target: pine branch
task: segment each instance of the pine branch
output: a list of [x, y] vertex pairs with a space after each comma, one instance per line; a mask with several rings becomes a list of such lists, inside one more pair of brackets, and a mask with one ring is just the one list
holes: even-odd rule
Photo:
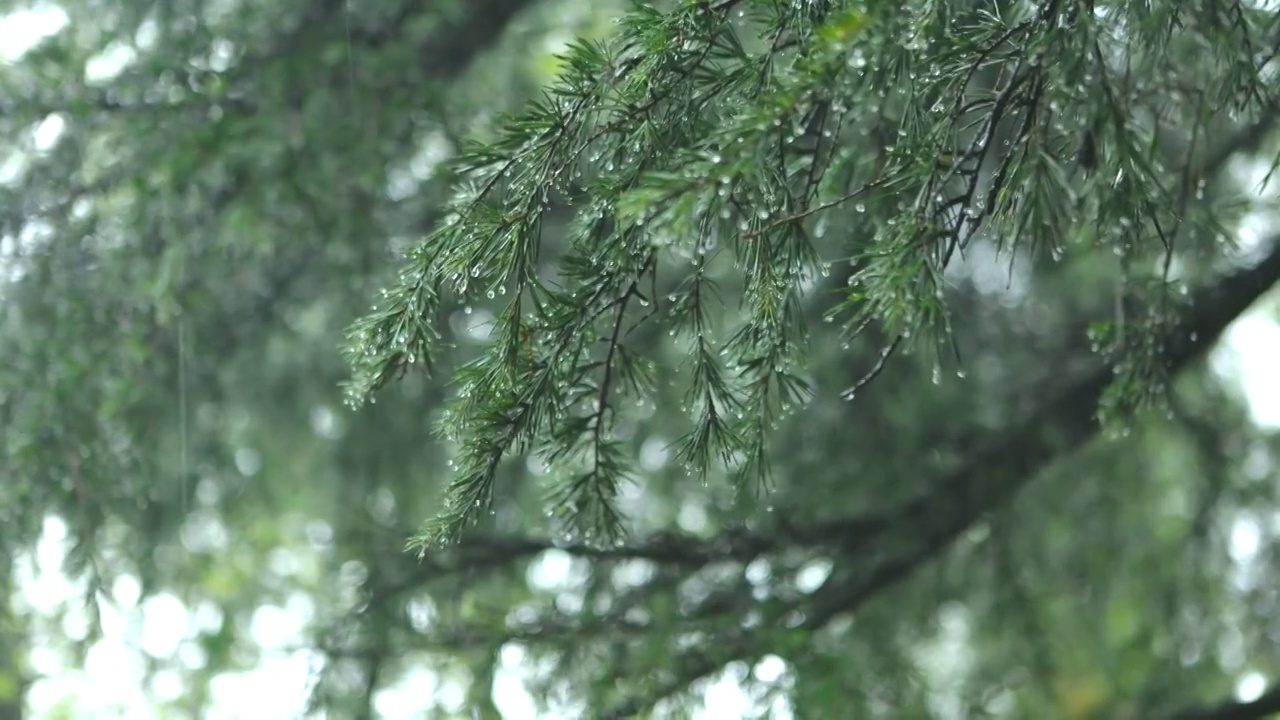
[[[1114, 375], [1110, 367], [1101, 367], [1066, 387], [1058, 397], [999, 436], [975, 449], [964, 467], [933, 484], [933, 489], [904, 504], [896, 514], [909, 521], [917, 538], [906, 551], [846, 584], [824, 587], [817, 595], [817, 610], [810, 620], [819, 625], [837, 613], [852, 609], [938, 554], [985, 515], [1006, 503], [1051, 463], [1089, 441], [1099, 431], [1098, 404]], [[1196, 294], [1183, 318], [1166, 336], [1164, 362], [1171, 375], [1184, 369], [1209, 349], [1229, 324], [1280, 280], [1280, 235], [1267, 240], [1272, 252], [1258, 264], [1223, 278]], [[866, 540], [839, 531], [839, 523], [832, 523], [824, 530], [844, 536], [860, 547]]]
[[[890, 512], [828, 521], [795, 531], [788, 542], [840, 548], [851, 565], [859, 557], [872, 559], [869, 567], [846, 567], [844, 572], [832, 575], [814, 594], [795, 604], [805, 614], [804, 628], [817, 631], [841, 613], [850, 612], [907, 577], [944, 552], [970, 528], [1007, 503], [1047, 466], [1091, 440], [1099, 432], [1098, 404], [1114, 375], [1105, 365], [1068, 385], [1052, 401], [975, 448], [965, 466], [930, 484], [932, 488]], [[1210, 349], [1226, 327], [1280, 280], [1280, 238], [1280, 234], [1267, 240], [1271, 252], [1260, 263], [1227, 276], [1194, 294], [1189, 310], [1165, 338], [1166, 362], [1172, 374], [1184, 369]], [[658, 698], [677, 691], [734, 659], [748, 655], [767, 641], [745, 636], [737, 648], [726, 637], [716, 655], [701, 654], [680, 659], [686, 666], [658, 693], [646, 700], [632, 698], [606, 716], [629, 717]]]
[[[708, 540], [676, 534], [663, 535], [643, 542], [610, 548], [537, 539], [484, 536], [463, 538], [457, 546], [425, 553], [426, 570], [434, 574], [466, 557], [465, 566], [473, 569], [493, 566], [552, 549], [602, 562], [639, 559], [692, 571], [725, 560], [744, 562], [790, 548], [819, 549], [882, 559], [866, 570], [833, 577], [819, 594], [795, 605], [805, 613], [810, 628], [822, 627], [833, 615], [853, 609], [945, 550], [965, 529], [1018, 492], [1035, 477], [1039, 469], [1087, 441], [1097, 432], [1097, 401], [1113, 376], [1110, 368], [1102, 367], [1060, 392], [1059, 399], [987, 441], [963, 469], [932, 484], [939, 491], [924, 494], [898, 508], [801, 527], [782, 527], [771, 532], [734, 530]], [[1196, 295], [1182, 323], [1171, 330], [1167, 345], [1172, 372], [1187, 365], [1202, 353], [1225, 326], [1280, 275], [1280, 253], [1275, 253], [1260, 265], [1224, 279]], [[679, 657], [679, 665], [687, 669], [668, 688], [669, 693], [735, 657], [746, 657], [767, 640], [762, 637], [725, 635], [713, 653]], [[1249, 148], [1259, 140], [1261, 131], [1253, 125], [1223, 142], [1223, 148]], [[694, 327], [706, 321], [695, 301], [683, 314]], [[897, 537], [903, 527], [926, 528], [922, 538], [902, 541]], [[1205, 163], [1204, 173], [1212, 175], [1231, 152], [1213, 152], [1214, 162]]]
[[[424, 555], [428, 576], [453, 568], [484, 569], [553, 549], [598, 561], [645, 560], [690, 571], [724, 560], [747, 561], [779, 550], [803, 547], [832, 549], [852, 558], [875, 558], [871, 567], [853, 568], [834, 576], [815, 594], [768, 613], [771, 619], [793, 609], [803, 611], [809, 631], [821, 628], [838, 614], [852, 610], [909, 575], [947, 549], [968, 528], [1010, 500], [1046, 466], [1089, 441], [1098, 432], [1097, 404], [1111, 379], [1111, 369], [1102, 367], [1064, 388], [1057, 398], [980, 446], [965, 467], [931, 484], [935, 489], [890, 511], [834, 520], [800, 528], [785, 528], [774, 533], [728, 532], [708, 541], [672, 534], [636, 544], [610, 548], [533, 539], [489, 536], [466, 537], [457, 545]], [[1211, 347], [1224, 328], [1280, 279], [1280, 237], [1275, 237], [1271, 254], [1261, 263], [1224, 278], [1197, 293], [1181, 324], [1166, 338], [1171, 371], [1183, 370]], [[729, 633], [715, 647], [673, 657], [674, 678], [648, 698], [669, 695], [735, 658], [752, 656], [769, 641], [763, 634]], [[1273, 706], [1260, 701], [1248, 704], [1233, 704], [1216, 710], [1176, 716], [1177, 720], [1260, 717]], [[652, 701], [635, 698], [604, 716], [629, 718]]]
[[[1108, 367], [1101, 367], [1063, 388], [1056, 399], [1004, 430], [996, 432], [971, 455], [968, 464], [953, 473], [930, 484], [940, 490], [926, 492], [894, 509], [771, 531], [730, 531], [709, 540], [671, 533], [644, 542], [608, 548], [521, 537], [480, 536], [462, 541], [457, 549], [464, 554], [499, 547], [499, 553], [535, 553], [554, 547], [573, 555], [602, 560], [642, 559], [691, 567], [726, 560], [747, 561], [782, 548], [805, 547], [863, 551], [874, 539], [887, 535], [909, 518], [912, 527], [932, 525], [943, 547], [959, 533], [1024, 487], [1042, 468], [1088, 441], [1098, 432], [1097, 403], [1114, 372]], [[1280, 235], [1268, 241], [1278, 248], [1256, 265], [1226, 277], [1197, 294], [1182, 324], [1169, 332], [1167, 361], [1173, 371], [1184, 369], [1211, 347], [1221, 331], [1280, 279]], [[910, 570], [928, 558], [919, 556], [903, 567]], [[442, 550], [423, 556], [429, 558], [450, 551]]]
[[[822, 266], [805, 221], [857, 199], [875, 206], [876, 229], [849, 248], [858, 265], [844, 306], [855, 334], [875, 322], [893, 338], [872, 377], [907, 335], [951, 331], [940, 277], [956, 251], [983, 233], [1015, 246], [1028, 238], [1081, 239], [1089, 252], [1118, 250], [1126, 283], [1132, 260], [1162, 244], [1169, 254], [1183, 213], [1154, 154], [1160, 132], [1102, 48], [1109, 35], [1076, 27], [1076, 4], [1051, 1], [1017, 16], [978, 15], [965, 47], [941, 54], [903, 52], [882, 42], [876, 68], [866, 69], [846, 30], [816, 23], [778, 5], [736, 25], [723, 15], [729, 4], [687, 3], [667, 14], [643, 6], [624, 17], [617, 41], [576, 44], [564, 59], [567, 70], [543, 99], [505, 125], [494, 142], [476, 146], [457, 166], [474, 184], [461, 190], [450, 223], [419, 246], [388, 306], [366, 320], [353, 337], [357, 398], [377, 390], [435, 344], [428, 324], [443, 291], [469, 299], [491, 287], [516, 283], [493, 348], [462, 372], [462, 388], [443, 425], [460, 449], [444, 512], [418, 538], [428, 559], [435, 543], [460, 540], [463, 527], [491, 506], [494, 472], [506, 456], [532, 449], [563, 474], [555, 504], [581, 529], [582, 508], [607, 507], [612, 486], [628, 469], [612, 456], [607, 429], [627, 300], [649, 270], [656, 250], [672, 250], [688, 274], [668, 307], [673, 329], [691, 332], [690, 420], [677, 461], [704, 475], [714, 459], [738, 461], [766, 476], [765, 431], [780, 408], [805, 399], [803, 315], [797, 301]], [[890, 510], [764, 534], [696, 541], [661, 561], [694, 569], [719, 558], [747, 559], [786, 548], [822, 549], [855, 559], [813, 596], [791, 605], [812, 630], [858, 605], [946, 550], [963, 532], [1011, 498], [1045, 466], [1091, 439], [1109, 389], [1119, 384], [1138, 397], [1194, 360], [1262, 289], [1258, 274], [1277, 271], [1266, 263], [1200, 293], [1186, 314], [1163, 295], [1142, 308], [1128, 287], [1121, 309], [1149, 311], [1117, 342], [1132, 372], [1120, 378], [1106, 357], [1053, 400], [974, 450], [964, 468]], [[580, 208], [553, 290], [536, 267], [544, 212], [560, 200]], [[706, 265], [718, 257], [728, 258], [742, 283], [742, 322], [708, 323]], [[828, 122], [839, 129], [847, 117], [874, 127], [898, 124], [897, 138], [876, 163], [822, 154], [822, 148], [865, 146], [865, 138], [823, 138]], [[700, 654], [680, 655], [673, 689], [763, 645], [764, 638], [734, 631]], [[1088, 164], [1108, 171], [1110, 186], [1072, 178], [1064, 149], [1079, 145], [1080, 133], [1100, 155]], [[889, 7], [869, 20], [881, 40], [916, 31], [915, 20]], [[1099, 77], [1107, 103], [1100, 117], [1082, 119], [1073, 111]], [[751, 54], [738, 43], [737, 29], [763, 17], [765, 53]], [[599, 560], [654, 550], [643, 545], [619, 548], [568, 547]], [[589, 529], [617, 530], [606, 511]], [[1185, 199], [1196, 173], [1184, 168], [1180, 190]], [[843, 182], [824, 182], [828, 168], [846, 169]], [[885, 101], [863, 112], [872, 91]]]
[[[689, 572], [726, 560], [743, 562], [791, 548], [826, 550], [856, 557], [883, 557], [863, 575], [859, 569], [833, 577], [821, 594], [767, 613], [766, 623], [779, 619], [784, 612], [799, 609], [810, 619], [809, 629], [821, 626], [831, 615], [854, 608], [945, 550], [961, 530], [1010, 497], [1034, 477], [1037, 470], [1097, 433], [1096, 400], [1111, 377], [1104, 367], [1064, 389], [1058, 401], [1031, 415], [1033, 423], [1020, 423], [989, 440], [966, 469], [932, 484], [942, 489], [890, 510], [794, 528], [785, 526], [771, 532], [734, 530], [708, 540], [672, 533], [616, 548], [543, 539], [476, 535], [466, 535], [455, 545], [425, 552], [422, 566], [398, 585], [378, 592], [382, 601], [452, 572], [493, 570], [552, 549], [604, 563], [643, 560]], [[1182, 325], [1170, 334], [1194, 342], [1169, 342], [1170, 358], [1180, 368], [1209, 346], [1219, 330], [1264, 287], [1280, 275], [1274, 255], [1261, 265], [1239, 273], [1196, 295]], [[716, 646], [672, 658], [677, 680], [659, 690], [662, 695], [678, 691], [687, 681], [713, 671], [731, 659], [756, 655], [768, 642], [766, 635], [734, 632], [720, 634]], [[1069, 431], [1062, 444], [1029, 457], [1010, 450], [1026, 446], [1025, 438], [1039, 431], [1027, 428], [1034, 425]], [[898, 541], [901, 528], [916, 528], [921, 517], [928, 532], [925, 544]], [[1224, 147], [1250, 147], [1259, 136], [1252, 126], [1224, 142]], [[528, 635], [530, 640], [572, 637], [577, 625], [556, 624], [553, 633]], [[738, 615], [750, 609], [763, 609], [746, 595], [737, 606], [720, 609]], [[691, 326], [707, 322], [696, 302], [683, 315]], [[441, 642], [469, 645], [468, 638], [441, 638]], [[618, 718], [647, 703], [620, 707]], [[983, 474], [994, 471], [998, 482], [984, 482]], [[1011, 457], [1015, 468], [1002, 468]]]

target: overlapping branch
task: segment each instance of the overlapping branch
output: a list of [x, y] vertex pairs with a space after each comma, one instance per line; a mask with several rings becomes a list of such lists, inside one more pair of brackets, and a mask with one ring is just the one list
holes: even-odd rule
[[[795, 527], [782, 525], [770, 530], [730, 530], [709, 540], [671, 533], [616, 547], [517, 537], [464, 535], [456, 545], [426, 551], [422, 568], [378, 595], [382, 601], [461, 569], [481, 572], [503, 568], [552, 549], [603, 563], [641, 560], [691, 573], [718, 562], [746, 563], [757, 558], [796, 550], [853, 558], [815, 594], [768, 606], [746, 595], [715, 611], [723, 618], [767, 611], [766, 623], [795, 612], [804, 616], [803, 627], [816, 631], [840, 614], [852, 611], [944, 552], [965, 532], [1012, 498], [1050, 464], [1091, 440], [1098, 430], [1098, 404], [1114, 378], [1113, 368], [1100, 357], [1094, 370], [1041, 394], [1052, 398], [1036, 410], [979, 442], [963, 467], [928, 484], [929, 489], [897, 507]], [[1280, 250], [1257, 265], [1230, 275], [1195, 295], [1178, 321], [1168, 325], [1163, 361], [1169, 375], [1184, 369], [1210, 347], [1223, 329], [1280, 278]], [[735, 658], [749, 657], [767, 650], [767, 633], [735, 632], [722, 633], [714, 648], [698, 648], [673, 657], [670, 682], [653, 693], [633, 697], [609, 716], [628, 717], [660, 696], [676, 692]], [[1275, 123], [1267, 117], [1206, 150], [1179, 182], [1191, 186], [1212, 178], [1237, 153], [1254, 149]], [[572, 638], [586, 626], [554, 621], [530, 639], [546, 642]], [[699, 606], [680, 620], [691, 627], [704, 608]]]
[[[870, 562], [833, 576], [816, 592], [795, 605], [804, 612], [806, 629], [817, 630], [842, 613], [853, 611], [944, 552], [964, 533], [1014, 497], [1053, 462], [1088, 442], [1099, 432], [1098, 403], [1113, 377], [1111, 368], [1102, 366], [1066, 385], [1059, 393], [1037, 410], [977, 445], [964, 466], [930, 484], [930, 489], [887, 513], [826, 521], [795, 532], [788, 542], [821, 546], [838, 546], [849, 565], [857, 565], [857, 558], [868, 558]], [[1167, 334], [1165, 360], [1171, 374], [1185, 369], [1208, 350], [1225, 329], [1267, 291], [1280, 282], [1280, 235], [1268, 239], [1270, 253], [1259, 263], [1226, 276], [1195, 294], [1189, 310]], [[698, 655], [685, 659], [685, 668], [666, 690], [671, 693], [716, 670], [733, 657], [749, 654], [750, 643], [733, 656]], [[633, 701], [615, 709], [608, 717], [629, 717], [647, 702]]]
[[[1111, 367], [1101, 366], [1061, 388], [1055, 397], [1025, 418], [993, 433], [985, 443], [979, 443], [963, 467], [929, 485], [939, 489], [926, 491], [896, 509], [767, 531], [731, 530], [707, 541], [673, 532], [621, 547], [601, 547], [525, 537], [469, 535], [454, 546], [423, 555], [425, 561], [457, 555], [474, 559], [488, 555], [510, 561], [554, 549], [577, 556], [599, 560], [641, 559], [693, 568], [725, 560], [746, 561], [779, 549], [805, 547], [856, 551], [900, 526], [902, 518], [910, 518], [913, 526], [940, 537], [942, 546], [982, 515], [1017, 492], [1044, 467], [1090, 440], [1098, 430], [1096, 413], [1099, 398], [1114, 376]], [[1170, 372], [1181, 371], [1211, 347], [1221, 332], [1280, 278], [1280, 236], [1267, 241], [1277, 247], [1263, 261], [1225, 277], [1200, 292], [1189, 305], [1182, 322], [1169, 331], [1166, 359]]]
[[[815, 593], [768, 607], [746, 596], [714, 614], [738, 616], [753, 610], [767, 613], [766, 622], [800, 611], [805, 629], [818, 630], [842, 613], [853, 611], [943, 553], [964, 533], [1013, 498], [1051, 464], [1090, 441], [1099, 432], [1098, 403], [1114, 374], [1104, 363], [1067, 384], [1038, 409], [978, 443], [962, 467], [928, 484], [930, 489], [894, 508], [797, 527], [781, 527], [773, 531], [732, 530], [707, 540], [671, 533], [616, 548], [529, 538], [469, 535], [456, 545], [425, 554], [423, 573], [437, 579], [451, 570], [489, 571], [554, 550], [595, 561], [612, 562], [643, 560], [691, 573], [719, 561], [744, 563], [785, 550], [806, 549], [840, 554], [845, 567]], [[1171, 374], [1184, 370], [1209, 350], [1226, 327], [1280, 280], [1280, 235], [1269, 240], [1271, 251], [1261, 262], [1225, 276], [1196, 293], [1180, 321], [1168, 331], [1165, 360]], [[726, 632], [713, 650], [700, 647], [673, 658], [671, 680], [647, 698], [634, 697], [607, 712], [606, 717], [631, 717], [659, 697], [676, 692], [735, 658], [750, 657], [767, 650], [767, 633]], [[1176, 720], [1261, 717], [1267, 702], [1280, 703], [1280, 696], [1262, 701], [1175, 716]], [[549, 628], [526, 639], [545, 642], [574, 636], [574, 625]], [[416, 584], [412, 579], [393, 592], [407, 590]]]

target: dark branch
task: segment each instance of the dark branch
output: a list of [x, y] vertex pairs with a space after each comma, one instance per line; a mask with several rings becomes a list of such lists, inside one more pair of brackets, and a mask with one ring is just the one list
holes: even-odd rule
[[[424, 555], [428, 565], [451, 564], [454, 554], [473, 562], [482, 557], [504, 562], [554, 549], [596, 560], [644, 560], [693, 568], [724, 560], [746, 561], [784, 547], [806, 547], [848, 550], [863, 548], [902, 524], [902, 518], [911, 518], [910, 526], [924, 532], [913, 552], [864, 577], [866, 595], [893, 580], [891, 568], [902, 562], [904, 571], [915, 568], [1021, 489], [1054, 460], [1083, 445], [1098, 432], [1096, 413], [1099, 399], [1113, 378], [1111, 368], [1103, 365], [1071, 384], [1052, 400], [1006, 430], [997, 431], [985, 445], [970, 453], [970, 461], [946, 478], [935, 481], [930, 490], [892, 510], [841, 518], [773, 532], [729, 531], [708, 541], [673, 533], [620, 547], [604, 548], [523, 537], [469, 536], [456, 546]], [[1179, 372], [1209, 349], [1227, 326], [1280, 279], [1280, 236], [1269, 240], [1274, 249], [1261, 263], [1233, 274], [1202, 290], [1166, 341], [1169, 373]], [[861, 601], [861, 594], [842, 598], [845, 603]]]
[[[1068, 386], [1052, 400], [978, 447], [963, 467], [931, 484], [932, 490], [904, 503], [895, 512], [835, 520], [818, 524], [793, 535], [793, 539], [812, 546], [837, 545], [848, 551], [855, 550], [842, 573], [833, 574], [815, 594], [796, 603], [806, 617], [803, 628], [819, 630], [841, 613], [848, 612], [907, 577], [951, 546], [962, 534], [1008, 502], [1050, 464], [1093, 439], [1100, 428], [1097, 418], [1098, 402], [1114, 377], [1110, 366], [1101, 366]], [[1229, 275], [1196, 293], [1182, 320], [1165, 336], [1166, 360], [1170, 375], [1182, 371], [1209, 349], [1231, 323], [1280, 280], [1280, 235], [1266, 241], [1270, 252], [1260, 263]], [[731, 645], [726, 638], [716, 650], [672, 658], [679, 670], [653, 697], [667, 696], [737, 657], [746, 656], [768, 639], [760, 634]], [[605, 717], [631, 717], [650, 701], [633, 697], [607, 713]], [[870, 566], [852, 567], [855, 558], [870, 558]], [[890, 533], [893, 528], [907, 528], [910, 533]]]
[[1258, 720], [1280, 714], [1280, 688], [1274, 688], [1255, 700], [1247, 702], [1226, 702], [1213, 707], [1185, 710], [1169, 716], [1166, 720]]
[[[904, 504], [896, 514], [912, 527], [915, 541], [894, 536], [892, 546], [901, 549], [876, 566], [836, 585], [830, 582], [817, 593], [809, 625], [820, 627], [836, 614], [852, 609], [933, 558], [989, 513], [1000, 507], [1032, 481], [1040, 471], [1093, 438], [1098, 431], [1097, 410], [1100, 399], [1114, 377], [1111, 368], [1103, 365], [1070, 385], [1053, 400], [973, 452], [967, 465], [932, 485], [933, 489]], [[1167, 368], [1171, 375], [1180, 372], [1207, 351], [1230, 324], [1280, 279], [1280, 236], [1269, 239], [1270, 255], [1254, 266], [1232, 274], [1199, 291], [1183, 318], [1165, 338]], [[827, 533], [849, 536], [837, 521], [825, 529]], [[866, 544], [866, 538], [849, 537], [858, 547]]]

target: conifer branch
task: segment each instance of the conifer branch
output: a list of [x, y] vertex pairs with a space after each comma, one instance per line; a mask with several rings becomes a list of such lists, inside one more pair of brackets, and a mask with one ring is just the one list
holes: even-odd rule
[[[785, 543], [833, 548], [850, 565], [844, 572], [832, 575], [814, 594], [797, 601], [794, 607], [803, 611], [805, 629], [819, 630], [840, 614], [850, 612], [902, 580], [948, 549], [964, 532], [1007, 503], [1046, 467], [1089, 441], [1099, 431], [1098, 406], [1113, 377], [1113, 369], [1103, 366], [1069, 384], [1033, 413], [976, 445], [961, 468], [931, 483], [929, 489], [891, 511], [822, 522], [795, 530]], [[1168, 331], [1165, 360], [1171, 374], [1183, 370], [1211, 347], [1227, 326], [1270, 289], [1280, 283], [1280, 238], [1279, 234], [1265, 241], [1271, 252], [1260, 262], [1222, 278], [1197, 292], [1179, 324]], [[735, 658], [751, 656], [760, 640], [743, 636], [737, 646], [727, 641], [714, 656], [699, 651], [681, 659], [685, 666], [663, 693], [619, 705], [608, 717], [630, 717], [659, 698], [683, 688]], [[869, 559], [864, 566], [853, 567], [859, 557]]]

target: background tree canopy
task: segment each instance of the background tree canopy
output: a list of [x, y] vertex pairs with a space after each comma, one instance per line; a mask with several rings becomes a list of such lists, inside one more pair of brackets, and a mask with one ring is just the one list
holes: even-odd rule
[[[1280, 706], [1280, 555], [1279, 439], [1228, 377], [1218, 339], [1245, 311], [1275, 315], [1280, 256], [1270, 175], [1276, 161], [1280, 13], [1267, 2], [690, 0], [650, 3], [507, 0], [63, 3], [5, 3], [0, 32], [0, 266], [0, 540], [8, 605], [0, 618], [0, 717], [689, 717], [940, 718], [1263, 718]], [[1261, 318], [1236, 332], [1277, 332]]]

